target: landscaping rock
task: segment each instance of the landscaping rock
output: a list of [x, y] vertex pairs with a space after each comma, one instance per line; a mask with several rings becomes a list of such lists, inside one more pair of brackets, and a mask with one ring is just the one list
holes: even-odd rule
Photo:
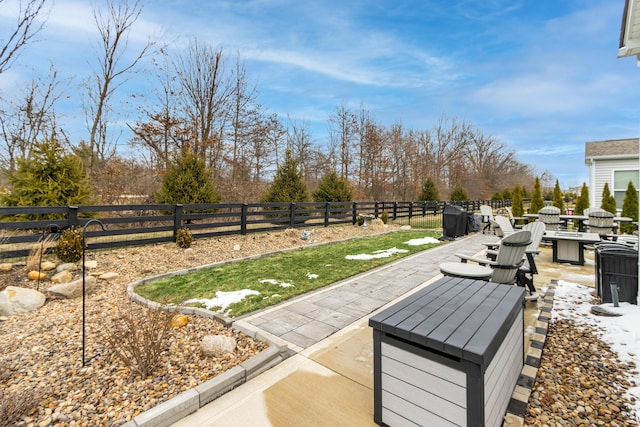
[[118, 277], [119, 275], [118, 273], [114, 272], [107, 272], [98, 276], [98, 279], [102, 280], [106, 280], [106, 281], [114, 279]]
[[7, 272], [12, 270], [13, 266], [13, 264], [9, 263], [0, 263], [0, 272]]
[[40, 270], [45, 271], [50, 271], [55, 269], [56, 268], [56, 264], [54, 262], [48, 261], [44, 261], [46, 262], [42, 262], [40, 266]]
[[78, 266], [74, 263], [62, 263], [64, 264], [60, 264], [56, 267], [56, 271], [58, 272], [67, 271], [74, 271], [78, 269]]
[[64, 270], [66, 271], [61, 271], [57, 273], [53, 276], [51, 277], [51, 281], [58, 284], [62, 283], [66, 283], [70, 282], [73, 278], [72, 272]]
[[173, 328], [178, 328], [186, 326], [188, 323], [188, 317], [185, 315], [177, 315], [173, 316], [170, 322], [170, 327]]
[[0, 292], [0, 315], [5, 316], [11, 316], [28, 312], [36, 309], [44, 305], [46, 298], [44, 294], [32, 289], [9, 286]]
[[38, 272], [40, 271], [32, 270], [34, 271], [29, 271], [27, 275], [28, 279], [33, 281], [38, 280], [43, 280], [47, 278], [47, 274], [43, 272]]
[[[81, 278], [71, 282], [54, 285], [47, 290], [52, 297], [64, 299], [73, 299], [82, 296], [82, 286], [83, 288], [82, 278]], [[85, 276], [85, 291], [89, 292], [93, 290], [97, 282], [96, 278], [92, 276]]]
[[236, 347], [236, 343], [235, 339], [224, 335], [208, 335], [203, 338], [200, 346], [203, 355], [212, 357], [224, 355], [226, 353], [231, 353], [235, 352]]

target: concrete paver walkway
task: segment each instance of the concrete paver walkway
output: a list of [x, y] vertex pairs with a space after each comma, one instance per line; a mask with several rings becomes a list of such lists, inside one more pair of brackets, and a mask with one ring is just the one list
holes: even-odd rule
[[256, 330], [274, 341], [286, 343], [294, 355], [276, 366], [205, 406], [173, 425], [177, 427], [208, 426], [373, 426], [373, 399], [372, 332], [368, 325], [368, 318], [377, 311], [440, 277], [438, 265], [443, 262], [459, 260], [454, 253], [474, 255], [486, 248], [484, 242], [498, 240], [495, 236], [476, 233], [413, 255], [279, 305], [240, 319], [234, 325], [247, 329]]

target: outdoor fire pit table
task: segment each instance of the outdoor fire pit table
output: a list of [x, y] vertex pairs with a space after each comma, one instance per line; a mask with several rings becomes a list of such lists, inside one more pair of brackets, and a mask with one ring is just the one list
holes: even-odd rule
[[504, 415], [524, 363], [524, 308], [524, 288], [464, 278], [444, 277], [370, 318], [369, 325], [373, 328], [374, 348], [374, 420], [377, 424], [393, 426], [407, 424], [429, 426], [441, 425], [502, 426]]
[[570, 263], [576, 265], [584, 265], [584, 248], [585, 244], [590, 244], [600, 242], [601, 240], [599, 235], [595, 233], [563, 231], [545, 231], [543, 240], [552, 242], [552, 260], [556, 263]]

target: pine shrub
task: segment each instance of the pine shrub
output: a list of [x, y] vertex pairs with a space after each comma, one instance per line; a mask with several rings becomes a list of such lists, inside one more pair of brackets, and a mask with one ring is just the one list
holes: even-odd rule
[[419, 201], [439, 201], [439, 194], [436, 186], [434, 182], [431, 178], [428, 178], [423, 185], [421, 192], [418, 198]]
[[[629, 181], [623, 202], [622, 211], [622, 216], [631, 218], [633, 221], [638, 222], [638, 195], [637, 191], [635, 187], [631, 181]], [[636, 225], [632, 222], [620, 222], [620, 231], [623, 233], [627, 233], [632, 234], [636, 229]]]
[[180, 248], [185, 249], [190, 248], [193, 240], [192, 234], [189, 228], [185, 227], [181, 227], [177, 232], [176, 237], [176, 245]]
[[529, 212], [534, 214], [539, 212], [538, 211], [544, 207], [544, 202], [542, 194], [540, 182], [539, 177], [536, 177], [533, 194], [531, 200]]
[[603, 189], [601, 201], [601, 207], [602, 209], [611, 213], [615, 215], [616, 213], [616, 202], [615, 197], [611, 195], [608, 183], [605, 182]]

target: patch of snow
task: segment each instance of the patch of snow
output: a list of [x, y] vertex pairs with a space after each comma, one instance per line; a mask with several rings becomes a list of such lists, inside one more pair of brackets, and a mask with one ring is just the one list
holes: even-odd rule
[[263, 279], [258, 281], [260, 282], [258, 283], [266, 283], [276, 285], [278, 285], [283, 288], [291, 287], [295, 286], [293, 284], [284, 282], [280, 282], [276, 280], [272, 279]]
[[216, 291], [216, 295], [213, 299], [200, 298], [196, 298], [185, 301], [185, 304], [192, 303], [202, 303], [208, 310], [216, 307], [220, 307], [216, 312], [222, 312], [227, 309], [229, 305], [242, 301], [245, 297], [253, 295], [260, 295], [260, 292], [248, 289], [244, 289], [242, 290], [230, 292]]
[[317, 274], [313, 274], [309, 272], [307, 274], [307, 278], [310, 279], [315, 279], [319, 277], [319, 275]]
[[432, 237], [423, 237], [425, 238], [416, 239], [412, 239], [403, 243], [411, 246], [417, 246], [436, 243], [442, 243], [442, 242]]
[[386, 258], [391, 256], [397, 253], [405, 253], [409, 251], [404, 249], [399, 249], [395, 247], [389, 249], [376, 251], [372, 254], [367, 254], [349, 255], [345, 256], [345, 259], [350, 260], [367, 260], [381, 258]]

